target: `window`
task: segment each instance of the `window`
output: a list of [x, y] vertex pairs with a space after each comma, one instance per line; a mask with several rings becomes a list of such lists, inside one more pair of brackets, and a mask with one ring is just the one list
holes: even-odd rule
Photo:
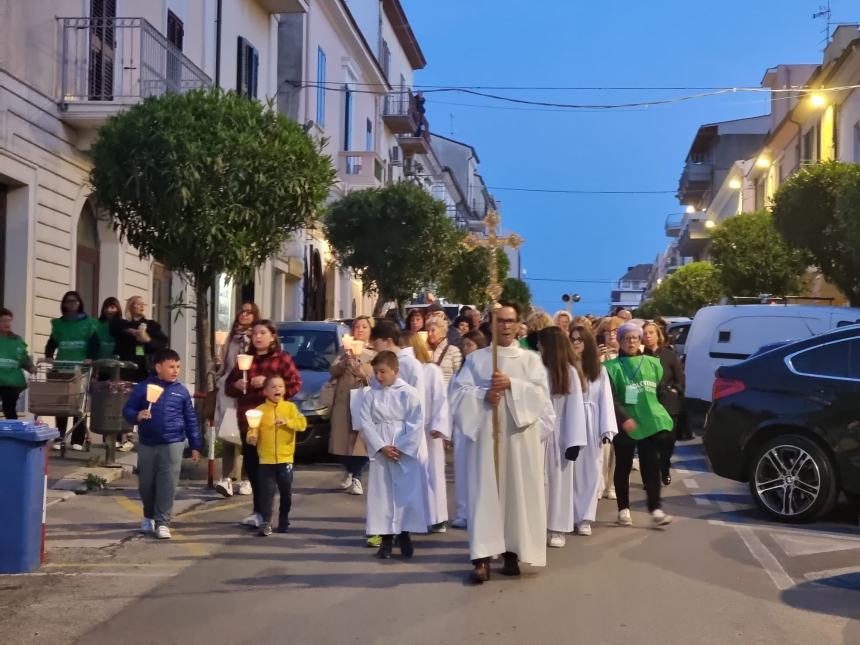
[[[182, 88], [182, 63], [181, 59], [172, 49], [168, 49], [167, 58], [167, 91], [180, 92]], [[183, 23], [172, 11], [168, 11], [167, 20], [167, 39], [180, 53], [183, 49], [184, 31]]]
[[96, 101], [109, 101], [113, 99], [113, 86], [115, 51], [116, 0], [92, 0], [90, 16], [91, 20], [90, 24], [88, 80], [89, 100]]
[[76, 271], [76, 281], [75, 288], [81, 295], [83, 301], [84, 311], [91, 312], [99, 312], [98, 293], [99, 263], [100, 256], [97, 223], [94, 210], [90, 202], [86, 202], [81, 213], [77, 226]]
[[353, 109], [353, 93], [349, 85], [344, 85], [345, 90], [344, 95], [345, 102], [344, 109], [344, 145], [343, 150], [347, 151], [351, 150], [352, 140], [352, 130], [351, 125]]
[[382, 69], [387, 80], [390, 80], [391, 54], [390, 49], [387, 42], [383, 38], [381, 45], [381, 63]]
[[163, 265], [156, 262], [152, 268], [152, 315], [153, 319], [159, 322], [166, 336], [170, 339], [170, 334], [172, 319], [170, 306], [171, 302], [171, 272]]
[[253, 47], [249, 41], [240, 36], [237, 40], [237, 83], [236, 88], [237, 94], [251, 98], [257, 98], [259, 57], [258, 51]]
[[366, 138], [365, 147], [366, 151], [374, 151], [373, 130], [372, 121], [368, 118], [366, 121]]
[[322, 48], [318, 48], [317, 73], [317, 94], [316, 117], [316, 122], [321, 128], [325, 128], [326, 98], [326, 91], [325, 87], [326, 79], [326, 56]]
[[803, 351], [789, 358], [790, 364], [794, 371], [803, 375], [842, 379], [860, 379], [860, 339], [853, 338], [828, 343]]
[[278, 332], [283, 351], [289, 353], [298, 369], [327, 372], [338, 355], [339, 347], [337, 335], [335, 331], [314, 330], [303, 328], [287, 328], [281, 327]]

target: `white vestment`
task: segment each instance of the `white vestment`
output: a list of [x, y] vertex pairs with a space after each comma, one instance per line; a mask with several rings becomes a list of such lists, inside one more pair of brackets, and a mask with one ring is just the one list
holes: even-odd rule
[[[428, 450], [428, 501], [430, 512], [431, 526], [448, 520], [447, 499], [447, 486], [445, 474], [445, 440], [451, 439], [451, 427], [447, 389], [444, 383], [441, 368], [432, 363], [422, 365], [425, 373], [425, 427]], [[435, 431], [441, 432], [445, 438], [434, 438], [430, 435]]]
[[567, 448], [577, 446], [584, 447], [587, 443], [587, 433], [582, 388], [578, 373], [573, 367], [568, 366], [571, 391], [568, 395], [551, 395], [554, 418], [553, 426], [546, 443], [545, 465], [547, 504], [547, 527], [550, 532], [568, 533], [574, 530], [574, 463], [565, 458]]
[[611, 386], [606, 370], [601, 365], [600, 376], [593, 382], [586, 380], [586, 391], [584, 397], [584, 404], [587, 433], [587, 445], [581, 451], [574, 465], [574, 489], [575, 493], [574, 508], [575, 524], [595, 520], [598, 500], [603, 490], [603, 439], [607, 438], [611, 441], [618, 431], [614, 408], [614, 404]]
[[[371, 535], [394, 535], [404, 531], [425, 533], [429, 524], [429, 515], [427, 503], [426, 442], [419, 394], [415, 389], [399, 378], [391, 387], [382, 387], [377, 383], [363, 395], [360, 426], [370, 459], [368, 482], [366, 534]], [[388, 444], [400, 451], [400, 459], [395, 463], [379, 451]]]
[[455, 425], [466, 438], [468, 491], [467, 520], [471, 559], [490, 557], [506, 552], [516, 553], [523, 562], [536, 566], [546, 566], [546, 504], [544, 487], [543, 448], [541, 442], [539, 421], [549, 402], [546, 372], [538, 354], [513, 345], [498, 348], [499, 370], [511, 380], [511, 386], [498, 406], [500, 423], [499, 440], [499, 481], [497, 485], [494, 463], [494, 445], [491, 406], [485, 400], [492, 376], [492, 348], [478, 350], [469, 355], [460, 373], [451, 384], [451, 409]]

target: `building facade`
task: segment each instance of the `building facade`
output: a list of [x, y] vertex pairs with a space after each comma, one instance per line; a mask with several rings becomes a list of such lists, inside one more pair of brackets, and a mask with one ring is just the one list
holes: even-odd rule
[[618, 281], [615, 289], [610, 292], [610, 312], [620, 306], [630, 310], [636, 309], [643, 302], [650, 275], [653, 268], [653, 264], [639, 264], [634, 266], [630, 266], [622, 277]]

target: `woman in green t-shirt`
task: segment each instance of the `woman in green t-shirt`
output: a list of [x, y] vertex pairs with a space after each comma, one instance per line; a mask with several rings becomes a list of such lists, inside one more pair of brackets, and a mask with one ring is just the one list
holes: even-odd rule
[[12, 332], [13, 313], [8, 309], [0, 308], [0, 396], [4, 417], [8, 420], [17, 420], [17, 402], [21, 392], [26, 388], [26, 382], [23, 370], [32, 371], [33, 365], [24, 340]]
[[629, 508], [629, 478], [632, 467], [634, 455], [638, 449], [641, 471], [647, 494], [647, 505], [655, 527], [667, 526], [673, 519], [662, 510], [661, 491], [660, 457], [665, 441], [665, 436], [673, 427], [672, 418], [657, 399], [658, 386], [663, 376], [663, 369], [659, 359], [640, 353], [642, 330], [637, 324], [629, 322], [618, 327], [619, 356], [603, 364], [611, 380], [619, 426], [622, 430], [613, 440], [616, 458], [614, 479], [618, 508], [618, 523], [625, 526], [633, 525]]
[[[90, 361], [94, 357], [91, 353], [92, 339], [96, 331], [97, 321], [86, 315], [80, 294], [74, 290], [65, 293], [61, 302], [61, 317], [51, 320], [51, 333], [45, 348], [45, 359], [81, 363]], [[86, 423], [80, 423], [80, 417], [74, 417], [74, 428], [71, 439], [72, 450], [83, 450], [83, 445], [86, 438]], [[57, 417], [56, 422], [60, 437], [53, 447], [59, 450], [67, 429], [68, 417]]]

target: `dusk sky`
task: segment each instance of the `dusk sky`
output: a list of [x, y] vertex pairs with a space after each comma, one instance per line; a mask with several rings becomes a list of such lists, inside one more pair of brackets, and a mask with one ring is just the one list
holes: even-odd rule
[[[432, 131], [473, 144], [478, 152], [483, 176], [500, 203], [504, 225], [527, 239], [521, 255], [536, 305], [552, 312], [563, 307], [561, 293], [579, 292], [583, 297], [578, 312], [605, 313], [612, 284], [632, 264], [652, 262], [668, 243], [663, 227], [666, 214], [682, 211], [674, 195], [687, 151], [701, 124], [769, 113], [769, 94], [732, 94], [655, 107], [612, 110], [577, 110], [520, 106], [454, 92], [427, 93], [428, 115]], [[820, 0], [781, 0], [777, 12], [773, 1], [726, 0], [706, 3], [687, 0], [588, 2], [581, 0], [402, 0], [429, 65], [415, 78], [418, 86], [575, 87], [694, 88], [689, 90], [603, 90], [493, 89], [485, 91], [519, 99], [580, 104], [618, 104], [697, 94], [698, 88], [758, 87], [767, 68], [780, 64], [821, 62], [825, 22], [812, 19]], [[832, 22], [860, 21], [860, 7], [853, 0], [832, 0]], [[510, 191], [503, 188], [603, 191], [668, 191], [660, 194], [634, 195], [560, 194]], [[537, 278], [566, 280], [570, 282], [545, 282]]]

